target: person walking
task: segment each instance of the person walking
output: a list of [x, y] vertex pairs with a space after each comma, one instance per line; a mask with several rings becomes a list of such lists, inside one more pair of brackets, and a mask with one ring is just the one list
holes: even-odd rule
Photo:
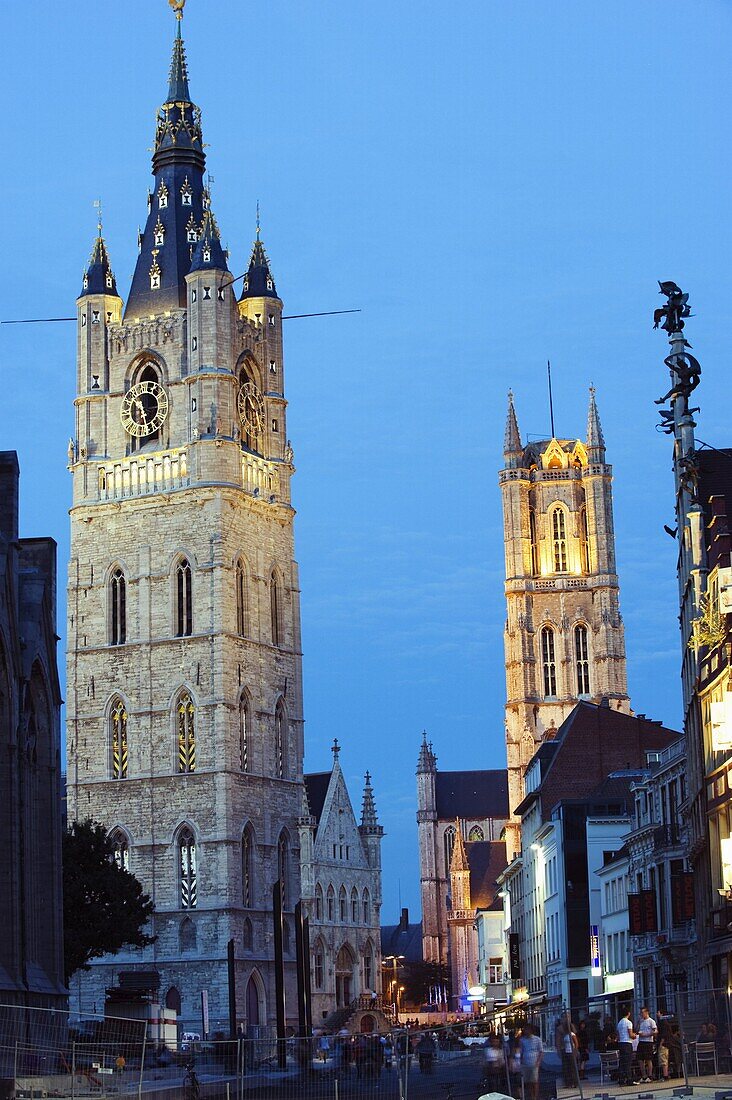
[[561, 1024], [559, 1041], [562, 1064], [562, 1072], [565, 1087], [573, 1087], [577, 1084], [578, 1076], [577, 1064], [578, 1042], [574, 1027], [568, 1019]]
[[618, 1022], [616, 1030], [619, 1044], [619, 1066], [618, 1077], [620, 1085], [632, 1085], [633, 1039], [637, 1036], [632, 1026], [630, 1007], [623, 1014]]
[[658, 1029], [655, 1021], [650, 1015], [649, 1009], [644, 1006], [641, 1010], [641, 1020], [638, 1027], [638, 1035], [639, 1039], [637, 1055], [641, 1071], [641, 1082], [646, 1083], [652, 1082], [653, 1074], [653, 1060]]
[[519, 1042], [521, 1074], [525, 1088], [525, 1093], [529, 1100], [538, 1100], [539, 1076], [539, 1071], [543, 1056], [543, 1045], [539, 1036], [534, 1034], [531, 1024], [525, 1024], [522, 1029], [522, 1034]]

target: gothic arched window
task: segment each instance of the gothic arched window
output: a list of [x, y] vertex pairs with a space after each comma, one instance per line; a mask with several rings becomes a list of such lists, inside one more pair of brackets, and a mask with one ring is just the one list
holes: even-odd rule
[[326, 906], [327, 920], [331, 922], [335, 921], [335, 893], [332, 885], [329, 885], [327, 890], [326, 901]]
[[588, 628], [583, 624], [578, 624], [575, 628], [575, 649], [576, 671], [577, 689], [578, 695], [590, 695], [589, 659], [588, 638]]
[[281, 597], [279, 581], [276, 571], [274, 569], [271, 573], [269, 583], [270, 605], [271, 629], [271, 638], [273, 646], [279, 646], [282, 640], [281, 623]]
[[450, 867], [455, 840], [456, 833], [455, 826], [449, 825], [445, 830], [443, 837], [444, 854], [445, 864], [445, 875], [449, 874]]
[[179, 637], [192, 635], [192, 576], [190, 563], [185, 557], [177, 563], [175, 572], [176, 594], [176, 634]]
[[235, 576], [236, 592], [237, 624], [237, 634], [242, 637], [246, 635], [247, 617], [247, 596], [246, 571], [243, 562], [239, 560], [236, 566]]
[[319, 921], [323, 919], [323, 893], [321, 885], [317, 883], [315, 891], [315, 919]]
[[313, 951], [312, 961], [313, 959], [313, 982], [316, 989], [322, 989], [324, 981], [324, 950], [322, 941], [318, 940]]
[[112, 848], [112, 858], [119, 868], [129, 872], [129, 841], [127, 836], [122, 829], [115, 829], [110, 835], [110, 840]]
[[126, 640], [126, 580], [122, 569], [118, 567], [114, 569], [110, 577], [109, 589], [110, 609], [110, 644], [115, 645], [123, 645]]
[[178, 763], [178, 773], [194, 773], [196, 769], [195, 718], [195, 705], [191, 696], [188, 692], [184, 692], [179, 696], [176, 708]]
[[179, 945], [181, 953], [194, 952], [197, 946], [197, 939], [196, 928], [192, 920], [187, 916], [181, 923], [179, 929]]
[[554, 572], [562, 573], [567, 571], [566, 520], [564, 510], [558, 506], [553, 509], [551, 514]]
[[275, 714], [274, 742], [275, 758], [275, 774], [278, 778], [282, 778], [286, 775], [287, 755], [287, 722], [284, 705], [280, 699], [276, 705]]
[[339, 921], [342, 923], [346, 923], [348, 918], [348, 911], [347, 896], [345, 888], [342, 885], [339, 892]]
[[529, 515], [530, 543], [531, 561], [531, 574], [536, 576], [539, 572], [539, 559], [537, 538], [535, 509], [530, 506]]
[[110, 712], [110, 732], [111, 764], [112, 778], [122, 780], [127, 778], [128, 768], [127, 714], [125, 705], [121, 699], [117, 699], [113, 702]]
[[364, 889], [362, 897], [362, 905], [363, 921], [366, 925], [370, 923], [371, 918], [370, 895], [368, 889]]
[[282, 903], [283, 909], [289, 908], [289, 838], [284, 830], [280, 835], [278, 842], [278, 866], [277, 864], [278, 877], [282, 886]]
[[373, 991], [375, 987], [374, 984], [374, 958], [373, 947], [370, 940], [368, 939], [364, 949], [363, 958], [363, 977], [364, 989], [368, 991]]
[[543, 680], [543, 692], [545, 698], [555, 697], [557, 693], [556, 676], [555, 641], [554, 632], [550, 626], [544, 626], [541, 631], [541, 649]]
[[483, 831], [481, 827], [476, 825], [471, 828], [468, 835], [468, 842], [480, 842], [484, 841], [484, 835]]
[[581, 565], [584, 573], [590, 573], [590, 547], [586, 507], [582, 507], [579, 516]]
[[254, 844], [253, 832], [248, 825], [242, 836], [241, 847], [242, 900], [243, 907], [248, 908], [253, 908], [253, 866]]
[[353, 924], [357, 924], [359, 920], [359, 901], [358, 892], [354, 886], [351, 893], [351, 921]]
[[248, 696], [245, 691], [241, 696], [239, 704], [239, 735], [240, 757], [240, 770], [247, 773], [250, 769], [250, 732], [251, 710]]
[[197, 907], [197, 853], [194, 835], [190, 827], [186, 826], [179, 831], [177, 843], [179, 892], [181, 909], [191, 909]]

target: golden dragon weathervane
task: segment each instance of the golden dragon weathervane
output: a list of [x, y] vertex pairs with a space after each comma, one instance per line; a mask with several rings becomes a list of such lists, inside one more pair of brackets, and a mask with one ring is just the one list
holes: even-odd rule
[[182, 20], [183, 16], [183, 11], [185, 4], [186, 0], [169, 0], [169, 4], [175, 13], [177, 20]]

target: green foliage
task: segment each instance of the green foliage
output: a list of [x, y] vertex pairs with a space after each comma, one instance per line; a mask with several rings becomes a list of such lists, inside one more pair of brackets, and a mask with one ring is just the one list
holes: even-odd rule
[[88, 820], [73, 823], [63, 839], [64, 961], [67, 982], [78, 969], [88, 969], [89, 960], [108, 954], [115, 954], [124, 946], [144, 947], [153, 943], [155, 939], [144, 932], [144, 928], [154, 912], [154, 905], [134, 875], [119, 867], [115, 861], [113, 844], [103, 826]]

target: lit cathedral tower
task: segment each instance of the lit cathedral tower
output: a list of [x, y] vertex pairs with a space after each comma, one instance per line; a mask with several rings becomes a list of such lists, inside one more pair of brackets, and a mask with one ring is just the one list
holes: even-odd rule
[[[556, 439], [522, 445], [513, 399], [510, 393], [504, 447], [505, 468], [500, 472], [504, 517], [507, 616], [504, 636], [507, 692], [506, 731], [510, 813], [522, 799], [525, 768], [541, 741], [552, 738], [579, 698], [629, 711], [623, 623], [619, 611], [619, 590], [616, 570], [611, 490], [612, 468], [605, 462], [605, 445], [594, 396], [591, 388], [586, 441]], [[518, 826], [515, 818], [506, 829], [509, 859], [518, 848]]]
[[[136, 874], [155, 902], [154, 947], [99, 960], [71, 983], [76, 1007], [101, 1009], [120, 969], [158, 970], [161, 999], [199, 1032], [201, 992], [208, 992], [211, 1031], [229, 1027], [227, 944], [234, 941], [237, 1024], [262, 1025], [275, 1019], [271, 889], [280, 877], [284, 884], [285, 958], [294, 959], [293, 907], [299, 896], [298, 818], [301, 813], [303, 742], [298, 572], [293, 552], [292, 452], [287, 439], [282, 342], [282, 308], [259, 232], [238, 302], [204, 179], [205, 160], [199, 110], [191, 101], [179, 23], [166, 101], [158, 113], [147, 218], [129, 297], [123, 311], [100, 228], [78, 302], [78, 365], [75, 436], [69, 448], [73, 487], [68, 605], [68, 791], [70, 819], [92, 817], [112, 831], [118, 861]], [[286, 962], [287, 1016], [296, 1016], [294, 961]]]

